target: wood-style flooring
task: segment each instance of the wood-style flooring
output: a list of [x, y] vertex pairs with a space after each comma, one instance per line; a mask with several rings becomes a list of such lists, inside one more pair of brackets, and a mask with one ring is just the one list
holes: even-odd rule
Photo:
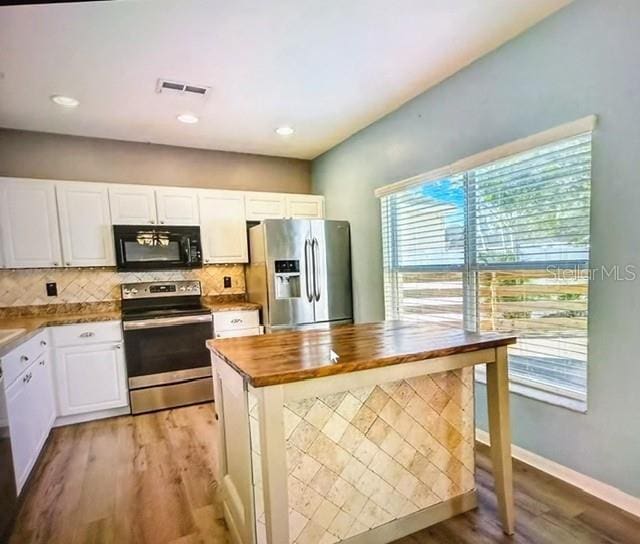
[[[10, 544], [192, 544], [227, 543], [228, 539], [217, 498], [217, 485], [213, 476], [216, 461], [215, 428], [212, 405], [200, 405], [133, 417], [128, 416], [55, 429], [28, 489]], [[588, 543], [640, 544], [640, 520], [519, 462], [514, 463], [515, 495], [517, 512], [516, 536], [503, 536], [496, 514], [496, 506], [487, 448], [479, 445], [477, 479], [480, 504], [478, 509], [444, 522], [401, 540], [398, 544], [536, 543], [545, 544]]]

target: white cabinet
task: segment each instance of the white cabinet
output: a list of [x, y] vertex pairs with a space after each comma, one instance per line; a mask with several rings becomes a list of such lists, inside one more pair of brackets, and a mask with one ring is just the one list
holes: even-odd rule
[[7, 407], [17, 490], [21, 490], [35, 464], [48, 436], [55, 418], [55, 408], [48, 353], [48, 351], [30, 366], [6, 389]]
[[264, 219], [282, 219], [286, 218], [303, 219], [324, 218], [324, 197], [319, 195], [287, 194], [262, 192], [251, 192], [245, 193], [246, 209], [246, 219], [249, 221], [260, 221]]
[[108, 189], [112, 224], [130, 224], [134, 225], [153, 224], [182, 225], [199, 225], [197, 189], [188, 188], [162, 187], [155, 187], [140, 185], [110, 185]]
[[286, 200], [284, 194], [263, 192], [245, 192], [246, 216], [246, 221], [260, 221], [264, 219], [283, 219], [286, 215]]
[[156, 188], [155, 192], [159, 224], [176, 225], [199, 225], [198, 200], [198, 194], [197, 190], [188, 188], [177, 188], [168, 187], [164, 188]]
[[245, 216], [245, 203], [243, 193], [234, 191], [202, 190], [198, 194], [201, 226], [203, 257], [205, 263], [243, 263], [248, 262], [248, 255], [247, 232]]
[[316, 195], [286, 195], [286, 215], [288, 218], [299, 219], [320, 219], [324, 218], [324, 197]]
[[21, 179], [1, 178], [0, 183], [0, 228], [4, 253], [4, 266], [11, 268], [41, 268], [61, 266], [61, 254], [54, 184], [46, 181]]
[[109, 199], [107, 186], [103, 184], [84, 182], [61, 182], [56, 187], [64, 262], [65, 266], [115, 266], [113, 236], [109, 208]]
[[155, 199], [155, 192], [153, 187], [140, 185], [110, 185], [108, 189], [112, 224], [127, 224], [139, 225], [146, 224], [155, 224], [157, 220], [156, 204]]
[[238, 311], [229, 311], [213, 312], [213, 325], [215, 338], [225, 338], [246, 336], [259, 335], [263, 334], [263, 328], [259, 323], [259, 310], [240, 310]]
[[32, 404], [33, 397], [32, 390], [28, 381], [28, 371], [20, 379], [14, 383], [6, 390], [7, 406], [11, 443], [16, 484], [19, 492], [24, 484], [35, 461], [34, 457], [38, 436], [38, 423], [36, 413], [36, 405]]
[[56, 377], [59, 407], [59, 415], [65, 416], [122, 407], [128, 405], [128, 393], [126, 383], [124, 359], [121, 344], [100, 344], [91, 346], [80, 346], [56, 349]]

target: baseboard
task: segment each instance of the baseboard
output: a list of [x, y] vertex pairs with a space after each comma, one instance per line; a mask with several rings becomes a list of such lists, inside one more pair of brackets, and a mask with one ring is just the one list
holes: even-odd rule
[[91, 421], [124, 415], [130, 415], [131, 411], [129, 406], [124, 407], [104, 410], [74, 415], [56, 417], [53, 427], [58, 427]]
[[[539, 470], [580, 489], [586, 493], [604, 501], [633, 515], [640, 518], [640, 498], [628, 494], [619, 489], [562, 465], [516, 445], [512, 445], [512, 457]], [[476, 441], [489, 446], [490, 441], [488, 432], [476, 427]]]

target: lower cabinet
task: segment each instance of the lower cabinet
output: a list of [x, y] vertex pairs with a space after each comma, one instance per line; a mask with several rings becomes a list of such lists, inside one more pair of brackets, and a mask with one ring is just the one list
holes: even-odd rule
[[49, 434], [56, 415], [50, 361], [48, 351], [26, 369], [6, 390], [9, 424], [17, 489], [20, 493], [30, 473]]
[[59, 412], [61, 416], [73, 415], [128, 406], [128, 391], [126, 383], [126, 376], [124, 356], [121, 343], [105, 343], [107, 344], [86, 345], [60, 348], [56, 349], [56, 381], [58, 396]]

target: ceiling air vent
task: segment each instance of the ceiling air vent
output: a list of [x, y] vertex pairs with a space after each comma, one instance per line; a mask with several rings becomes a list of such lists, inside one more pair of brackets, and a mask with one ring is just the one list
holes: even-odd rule
[[156, 90], [159, 93], [165, 92], [188, 93], [204, 96], [209, 92], [210, 88], [209, 86], [197, 85], [170, 80], [158, 79]]

